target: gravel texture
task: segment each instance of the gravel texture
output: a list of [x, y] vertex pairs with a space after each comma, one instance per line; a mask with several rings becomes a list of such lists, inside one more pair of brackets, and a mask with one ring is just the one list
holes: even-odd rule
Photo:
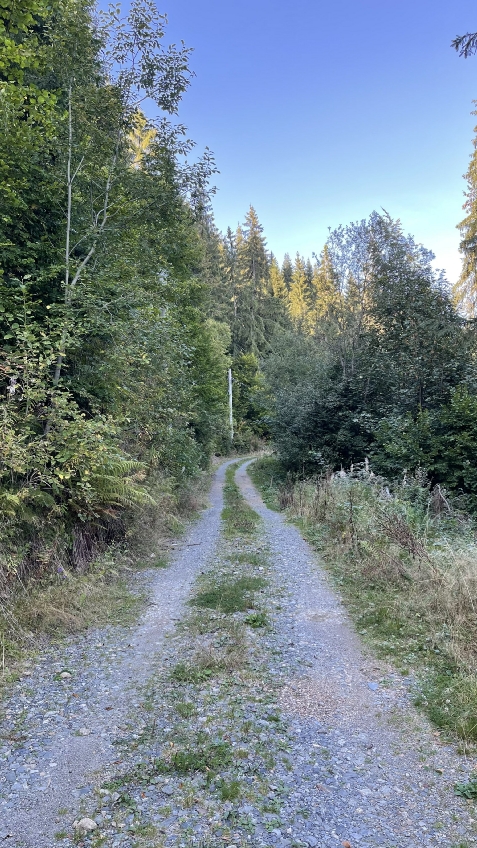
[[117, 758], [114, 741], [126, 717], [138, 698], [138, 688], [150, 675], [155, 654], [180, 617], [193, 580], [210, 557], [219, 539], [223, 481], [226, 463], [217, 472], [210, 494], [210, 506], [192, 527], [166, 570], [141, 572], [141, 587], [149, 589], [150, 603], [138, 627], [112, 627], [74, 637], [46, 651], [36, 660], [34, 669], [23, 676], [13, 689], [11, 697], [0, 705], [0, 840], [7, 839], [9, 844], [51, 848], [55, 831], [59, 831], [58, 810], [70, 811], [94, 781], [94, 772]]
[[[114, 848], [215, 848], [219, 846], [389, 848], [436, 846], [467, 848], [475, 844], [474, 806], [454, 796], [453, 783], [467, 778], [473, 765], [444, 744], [412, 706], [408, 681], [364, 653], [340, 602], [297, 529], [266, 508], [248, 478], [244, 464], [235, 476], [245, 498], [263, 521], [257, 535], [218, 541], [224, 465], [218, 470], [211, 495], [212, 505], [195, 525], [168, 569], [149, 576], [152, 603], [139, 627], [109, 628], [51, 648], [16, 686], [3, 708], [0, 748], [0, 843], [31, 848], [81, 845]], [[216, 610], [183, 607], [189, 593], [243, 577], [262, 576], [268, 583], [250, 598], [250, 608], [227, 615]]]

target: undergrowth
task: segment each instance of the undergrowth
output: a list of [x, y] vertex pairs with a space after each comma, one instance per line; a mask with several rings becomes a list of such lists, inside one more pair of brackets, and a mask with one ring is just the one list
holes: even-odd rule
[[268, 457], [250, 466], [250, 475], [270, 504], [282, 508], [300, 527], [305, 537], [317, 548], [348, 606], [360, 635], [371, 643], [377, 654], [390, 659], [404, 674], [418, 677], [416, 702], [440, 729], [458, 734], [465, 746], [477, 743], [477, 545], [471, 520], [453, 512], [445, 493], [438, 488], [432, 491], [424, 478], [407, 478], [391, 489], [386, 481], [373, 475], [367, 466], [317, 479], [301, 480], [287, 478], [276, 459]]
[[128, 517], [125, 538], [120, 542], [98, 551], [87, 567], [75, 568], [73, 563], [65, 559], [63, 548], [55, 553], [51, 550], [40, 571], [36, 568], [31, 574], [25, 569], [18, 575], [9, 576], [3, 569], [0, 555], [0, 692], [20, 673], [24, 662], [51, 639], [61, 637], [93, 627], [99, 627], [109, 624], [128, 624], [135, 620], [144, 604], [144, 594], [131, 588], [131, 573], [148, 569], [166, 567], [168, 550], [171, 540], [178, 537], [184, 530], [186, 517], [190, 518], [203, 504], [208, 476], [204, 475], [175, 490], [163, 478], [156, 480], [153, 506], [149, 502]]

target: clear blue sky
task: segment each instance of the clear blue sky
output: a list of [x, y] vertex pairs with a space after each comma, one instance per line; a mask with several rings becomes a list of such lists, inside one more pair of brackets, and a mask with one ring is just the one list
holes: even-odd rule
[[467, 0], [242, 0], [159, 0], [159, 8], [169, 16], [168, 41], [183, 41], [195, 48], [191, 64], [197, 76], [183, 102], [181, 116], [200, 149], [207, 145], [214, 151], [220, 171], [214, 205], [217, 224], [222, 229], [242, 221], [250, 203], [256, 208], [271, 248], [281, 260], [285, 251], [307, 255], [321, 250], [329, 228], [359, 219], [382, 207], [403, 222], [404, 228], [437, 254], [437, 266], [446, 269], [451, 282], [458, 276], [460, 264], [456, 224], [461, 218], [466, 171], [477, 117], [471, 115], [473, 98], [477, 99], [477, 58], [460, 59], [449, 46], [454, 35], [477, 30], [477, 5]]

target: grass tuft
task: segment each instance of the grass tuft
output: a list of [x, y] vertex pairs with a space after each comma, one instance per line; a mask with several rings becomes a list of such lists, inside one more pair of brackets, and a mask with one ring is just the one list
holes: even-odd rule
[[171, 760], [171, 766], [178, 774], [185, 774], [191, 772], [204, 772], [208, 774], [209, 779], [220, 770], [227, 767], [232, 761], [232, 747], [226, 742], [215, 743], [217, 744], [199, 745], [193, 748], [181, 750], [174, 753]]
[[229, 801], [232, 802], [237, 800], [241, 795], [241, 786], [239, 780], [234, 780], [228, 781], [222, 778], [218, 782], [217, 787], [222, 801], [225, 802]]
[[259, 590], [265, 586], [266, 582], [263, 578], [244, 576], [234, 581], [220, 583], [211, 588], [200, 591], [195, 597], [191, 599], [190, 604], [200, 608], [205, 608], [214, 609], [228, 614], [236, 612], [243, 612], [253, 607], [253, 593]]

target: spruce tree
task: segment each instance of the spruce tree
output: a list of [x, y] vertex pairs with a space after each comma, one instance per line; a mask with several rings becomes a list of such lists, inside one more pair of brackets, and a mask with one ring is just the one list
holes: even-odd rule
[[233, 338], [234, 352], [258, 354], [266, 349], [268, 340], [266, 301], [272, 296], [269, 275], [269, 262], [263, 228], [253, 207], [249, 208], [243, 227], [238, 227], [236, 239], [237, 259], [237, 315], [234, 324]]
[[292, 277], [292, 281], [289, 293], [289, 306], [290, 316], [296, 328], [304, 332], [309, 330], [311, 315], [311, 308], [310, 295], [306, 273], [306, 265], [304, 260], [297, 252]]
[[471, 318], [477, 317], [477, 136], [473, 140], [474, 151], [471, 157], [469, 167], [465, 176], [467, 180], [466, 200], [463, 208], [467, 212], [466, 216], [458, 225], [461, 235], [460, 249], [463, 256], [463, 265], [461, 274], [458, 281], [454, 287], [454, 298], [458, 306]]
[[292, 283], [293, 271], [293, 264], [290, 257], [288, 253], [285, 253], [283, 262], [282, 267], [282, 274], [287, 290], [289, 291]]
[[331, 344], [333, 339], [338, 335], [339, 328], [340, 314], [343, 305], [338, 281], [332, 264], [328, 245], [325, 245], [320, 257], [315, 263], [312, 282], [312, 297], [313, 301], [312, 312], [312, 332], [318, 338], [322, 338]]
[[272, 293], [274, 297], [286, 302], [287, 300], [288, 293], [283, 274], [281, 271], [275, 256], [272, 253], [271, 257], [269, 273]]

